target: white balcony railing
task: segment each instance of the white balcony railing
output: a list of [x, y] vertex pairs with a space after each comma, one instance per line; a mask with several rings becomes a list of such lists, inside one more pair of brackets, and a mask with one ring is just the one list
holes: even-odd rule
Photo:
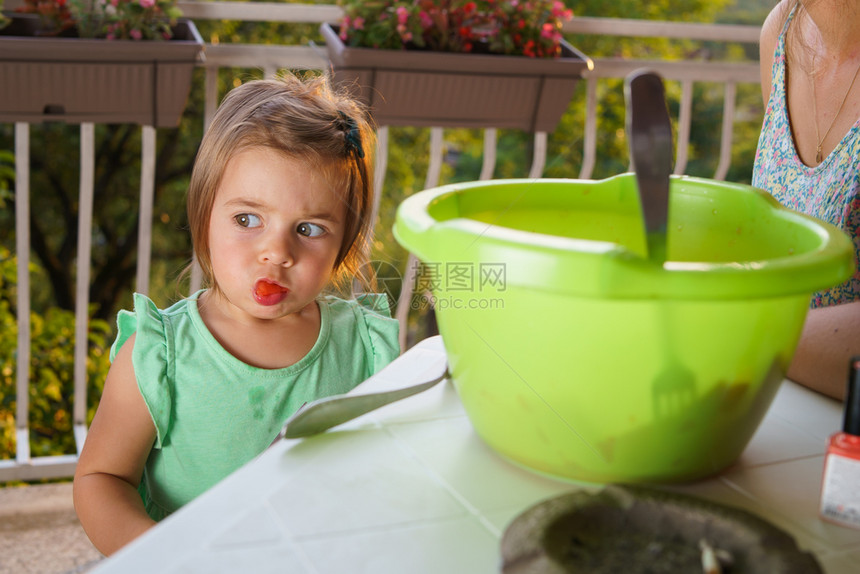
[[[730, 165], [737, 84], [759, 84], [758, 62], [658, 61], [595, 58], [594, 69], [586, 73], [583, 161], [578, 176], [588, 180], [595, 166], [597, 134], [598, 84], [606, 79], [620, 79], [636, 68], [649, 67], [668, 80], [681, 82], [681, 96], [677, 130], [676, 173], [685, 173], [693, 105], [693, 87], [696, 82], [723, 83], [723, 113], [719, 160], [713, 178], [724, 179]], [[81, 133], [80, 188], [74, 386], [74, 428], [78, 453], [86, 437], [86, 379], [87, 319], [95, 155], [93, 124], [82, 124]], [[268, 77], [283, 69], [326, 69], [327, 61], [318, 47], [289, 45], [206, 44], [205, 51], [205, 93], [204, 126], [208, 125], [219, 100], [216, 78], [219, 70], [226, 67], [261, 68]], [[567, 33], [613, 36], [673, 38], [725, 42], [758, 43], [758, 26], [709, 25], [578, 17], [564, 26]], [[337, 6], [257, 2], [191, 2], [178, 2], [185, 15], [195, 21], [214, 20], [267, 21], [303, 23], [335, 22], [342, 13]], [[0, 481], [67, 477], [73, 474], [77, 456], [31, 457], [29, 449], [29, 390], [28, 369], [18, 367], [16, 378], [17, 399], [16, 418], [17, 451], [15, 460], [0, 460]], [[17, 317], [30, 317], [29, 246], [29, 124], [15, 124], [16, 193], [16, 252], [18, 260]], [[142, 160], [137, 291], [147, 293], [149, 283], [152, 208], [156, 151], [156, 130], [151, 127], [142, 127]], [[441, 128], [431, 128], [430, 161], [424, 187], [437, 186], [442, 163], [443, 135]], [[547, 133], [536, 133], [533, 157], [529, 177], [541, 177], [546, 161]], [[496, 131], [488, 128], [485, 133], [482, 179], [491, 178], [494, 171]], [[27, 320], [19, 323], [17, 365], [29, 365], [31, 339]], [[388, 150], [388, 129], [383, 126], [380, 130], [376, 188], [382, 189]], [[21, 0], [7, 0], [6, 9], [13, 9]], [[407, 305], [399, 305], [398, 315], [403, 321]]]

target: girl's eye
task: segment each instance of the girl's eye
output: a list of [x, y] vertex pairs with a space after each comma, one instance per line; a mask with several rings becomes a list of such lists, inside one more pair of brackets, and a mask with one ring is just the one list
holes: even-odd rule
[[253, 228], [261, 226], [261, 221], [259, 217], [255, 215], [251, 214], [240, 214], [233, 217], [239, 226], [247, 228]]
[[297, 228], [297, 232], [301, 235], [309, 237], [316, 237], [321, 235], [326, 231], [318, 225], [311, 223], [305, 222], [299, 224]]

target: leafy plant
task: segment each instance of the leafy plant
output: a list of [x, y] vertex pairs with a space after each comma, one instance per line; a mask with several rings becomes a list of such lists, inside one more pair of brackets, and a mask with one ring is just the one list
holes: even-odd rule
[[422, 49], [457, 52], [479, 52], [547, 58], [560, 56], [561, 29], [563, 22], [571, 19], [574, 13], [559, 0], [478, 0], [474, 1], [452, 0], [339, 0], [344, 12], [339, 29], [340, 38], [349, 46], [388, 49]]
[[0, 209], [5, 209], [8, 201], [12, 199], [12, 183], [15, 177], [14, 160], [14, 154], [7, 150], [0, 150]]
[[[29, 375], [29, 410], [30, 446], [33, 456], [43, 456], [74, 453], [73, 417], [74, 313], [57, 308], [50, 308], [42, 315], [35, 313], [30, 314], [31, 340]], [[13, 458], [16, 451], [15, 423], [18, 321], [14, 313], [12, 303], [16, 295], [16, 272], [17, 260], [7, 249], [0, 247], [0, 459]], [[109, 366], [109, 348], [112, 332], [108, 323], [101, 320], [90, 320], [88, 339], [89, 346], [86, 367], [88, 382], [88, 420], [92, 420]]]
[[24, 5], [18, 8], [17, 12], [38, 14], [42, 23], [41, 33], [45, 35], [58, 35], [68, 30], [74, 29], [79, 37], [93, 37], [109, 39], [152, 40], [169, 39], [172, 35], [171, 26], [182, 13], [176, 6], [176, 0], [25, 0]]

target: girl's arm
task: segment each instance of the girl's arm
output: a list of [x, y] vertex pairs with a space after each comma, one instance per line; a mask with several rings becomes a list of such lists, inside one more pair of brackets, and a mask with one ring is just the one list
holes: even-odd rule
[[147, 458], [154, 443], [156, 432], [153, 422], [138, 388], [132, 362], [132, 351], [135, 337], [131, 336], [118, 352], [107, 376], [101, 401], [89, 431], [77, 465], [74, 481], [74, 503], [80, 521], [93, 544], [105, 555], [110, 555], [154, 525], [154, 521], [148, 516], [137, 490]]
[[788, 372], [789, 378], [814, 390], [838, 399], [844, 399], [849, 371], [849, 362], [852, 357], [860, 355], [860, 301], [841, 305], [812, 309], [808, 313], [798, 347]]

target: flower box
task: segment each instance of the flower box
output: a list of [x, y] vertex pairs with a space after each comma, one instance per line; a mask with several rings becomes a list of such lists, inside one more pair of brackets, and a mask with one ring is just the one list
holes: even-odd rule
[[160, 127], [174, 127], [178, 125], [189, 94], [193, 69], [202, 56], [203, 42], [192, 21], [180, 18], [173, 28], [174, 36], [170, 41], [136, 41], [37, 36], [39, 20], [34, 15], [8, 14], [12, 22], [0, 32], [0, 121], [37, 123], [47, 121], [109, 123], [130, 123]]
[[325, 40], [335, 84], [348, 87], [371, 108], [376, 124], [389, 125], [483, 128], [505, 128], [548, 132], [553, 131], [569, 104], [582, 72], [593, 67], [591, 60], [566, 42], [562, 42], [562, 56], [554, 59], [484, 54], [441, 52], [418, 50], [388, 50], [348, 47], [343, 44], [335, 27], [325, 23], [320, 28]]

